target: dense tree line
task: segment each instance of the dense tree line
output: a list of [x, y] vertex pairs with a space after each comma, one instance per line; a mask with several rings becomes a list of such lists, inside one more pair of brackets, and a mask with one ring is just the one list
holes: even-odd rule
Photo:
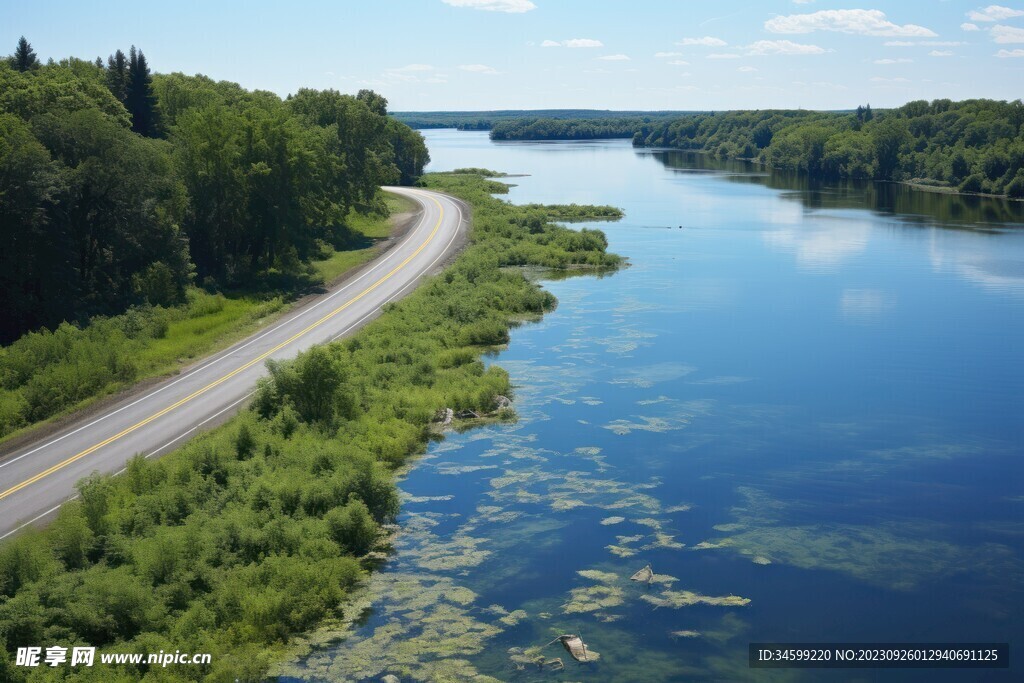
[[491, 140], [580, 140], [626, 138], [632, 138], [638, 129], [663, 120], [677, 118], [677, 114], [652, 115], [581, 119], [568, 118], [526, 117], [497, 122], [491, 127], [490, 136]]
[[508, 110], [476, 111], [394, 112], [394, 117], [415, 129], [454, 128], [461, 130], [489, 130], [500, 123], [529, 119], [562, 119], [588, 121], [601, 121], [609, 119], [651, 119], [674, 118], [687, 113], [679, 111], [659, 111], [655, 112], [578, 109], [550, 109], [546, 110]]
[[779, 168], [799, 170], [818, 177], [853, 178], [906, 181], [956, 189], [965, 192], [1024, 197], [1024, 107], [1020, 101], [967, 100], [960, 102], [936, 100], [929, 103], [922, 99], [891, 110], [873, 111], [866, 106], [849, 113], [826, 113], [782, 110], [748, 111], [695, 115], [653, 125], [639, 126], [633, 144], [705, 151], [722, 158], [748, 158]]
[[379, 184], [414, 181], [429, 158], [421, 136], [387, 116], [385, 99], [369, 90], [352, 97], [333, 91], [302, 90], [286, 99], [199, 76], [152, 75], [144, 53], [133, 46], [127, 56], [119, 49], [104, 62], [69, 59], [43, 65], [23, 38], [12, 56], [0, 64], [0, 282], [0, 343], [42, 326], [53, 328], [64, 320], [82, 324], [97, 314], [117, 313], [135, 304], [168, 304], [182, 301], [187, 284], [194, 281], [234, 287], [267, 273], [294, 271], [322, 245], [346, 237], [344, 221], [351, 207], [372, 209]]
[[[79, 483], [80, 499], [64, 505], [57, 520], [45, 530], [27, 532], [0, 545], [0, 681], [49, 680], [53, 674], [72, 681], [141, 680], [259, 681], [291, 637], [338, 613], [349, 590], [365, 573], [363, 557], [381, 543], [380, 523], [392, 521], [399, 508], [392, 470], [432, 438], [432, 419], [439, 407], [492, 411], [496, 395], [512, 395], [508, 373], [479, 359], [482, 353], [507, 341], [512, 322], [553, 309], [554, 297], [507, 264], [614, 267], [620, 258], [606, 252], [604, 235], [597, 230], [577, 231], [548, 223], [545, 216], [587, 213], [586, 207], [514, 206], [489, 195], [508, 187], [473, 174], [427, 175], [426, 185], [457, 194], [471, 202], [474, 216], [472, 245], [451, 266], [348, 340], [313, 349], [292, 362], [273, 364], [248, 411], [218, 430], [156, 461], [135, 458], [120, 477], [92, 477]], [[18, 646], [94, 645], [104, 652], [210, 652], [212, 666], [87, 668], [14, 667], [11, 654]]]

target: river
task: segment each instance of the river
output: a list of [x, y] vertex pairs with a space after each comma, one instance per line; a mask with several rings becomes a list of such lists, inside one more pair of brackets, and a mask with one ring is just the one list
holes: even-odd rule
[[[519, 422], [448, 434], [403, 474], [403, 510], [396, 552], [372, 579], [352, 622], [286, 669], [281, 681], [399, 680], [618, 681], [761, 680], [1010, 681], [1014, 670], [751, 670], [746, 659], [749, 642], [1024, 642], [1024, 400], [1024, 204], [927, 193], [896, 185], [811, 183], [799, 176], [677, 152], [633, 149], [625, 140], [572, 143], [491, 143], [484, 132], [426, 131], [434, 171], [474, 165], [515, 174], [509, 201], [612, 204], [626, 210], [623, 221], [599, 225], [631, 266], [606, 277], [582, 276], [544, 282], [561, 302], [544, 320], [514, 329], [508, 349], [490, 359], [512, 373]], [[600, 659], [577, 665], [557, 643], [533, 652], [561, 633], [579, 633]], [[628, 580], [648, 563], [657, 576], [649, 585]], [[534, 663], [560, 658], [566, 669]]]

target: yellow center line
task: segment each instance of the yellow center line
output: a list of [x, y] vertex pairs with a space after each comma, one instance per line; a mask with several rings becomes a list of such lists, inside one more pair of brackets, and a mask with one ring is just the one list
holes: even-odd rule
[[438, 206], [440, 213], [436, 224], [428, 237], [415, 251], [389, 272], [357, 295], [281, 343], [241, 366], [178, 401], [97, 444], [90, 447], [0, 493], [1, 500], [92, 453], [101, 448], [133, 432], [214, 388], [239, 373], [255, 365], [315, 329], [370, 293], [407, 265], [433, 240], [441, 226], [444, 216], [443, 206], [435, 197], [429, 197]]

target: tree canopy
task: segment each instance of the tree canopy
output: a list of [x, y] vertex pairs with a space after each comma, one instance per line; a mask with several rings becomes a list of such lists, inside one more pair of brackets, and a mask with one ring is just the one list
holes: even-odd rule
[[891, 110], [872, 110], [868, 104], [849, 114], [783, 110], [743, 111], [690, 116], [637, 128], [633, 144], [705, 151], [722, 158], [749, 158], [780, 168], [800, 170], [814, 176], [910, 181], [975, 192], [1024, 197], [1024, 108], [1020, 100], [1009, 102], [980, 99], [957, 102], [945, 99], [928, 102], [920, 99]]
[[0, 65], [0, 237], [6, 246], [0, 255], [0, 343], [44, 326], [53, 329], [64, 320], [84, 325], [94, 315], [118, 313], [135, 304], [167, 304], [182, 300], [186, 286], [195, 280], [235, 287], [269, 272], [295, 272], [323, 244], [343, 240], [348, 233], [343, 221], [351, 209], [371, 210], [380, 184], [414, 182], [429, 159], [422, 136], [387, 116], [387, 99], [367, 89], [352, 97], [335, 91], [302, 90], [288, 99], [199, 76], [152, 74], [144, 52], [133, 45], [127, 54], [117, 49], [105, 63], [71, 58], [42, 66], [24, 37], [12, 57]]

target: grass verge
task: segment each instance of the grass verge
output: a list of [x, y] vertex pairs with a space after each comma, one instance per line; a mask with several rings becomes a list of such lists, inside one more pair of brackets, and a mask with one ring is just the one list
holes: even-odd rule
[[186, 302], [178, 306], [136, 308], [117, 316], [95, 319], [84, 328], [66, 323], [54, 330], [30, 333], [0, 350], [0, 444], [90, 405], [137, 382], [174, 373], [194, 360], [227, 347], [269, 323], [290, 308], [288, 303], [319, 283], [330, 283], [374, 258], [379, 251], [378, 242], [390, 236], [395, 217], [415, 210], [415, 204], [401, 196], [385, 194], [387, 214], [351, 212], [347, 224], [353, 235], [353, 248], [336, 250], [326, 247], [324, 258], [313, 261], [302, 278], [282, 278], [277, 285], [259, 293], [248, 292], [210, 293], [195, 287], [186, 292]]

